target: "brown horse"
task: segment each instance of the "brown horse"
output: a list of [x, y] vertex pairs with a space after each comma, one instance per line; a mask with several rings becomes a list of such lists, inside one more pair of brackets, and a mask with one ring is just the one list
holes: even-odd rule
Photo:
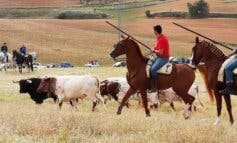
[[[147, 106], [147, 91], [149, 84], [150, 79], [147, 77], [146, 72], [146, 67], [148, 60], [149, 59], [143, 56], [137, 43], [133, 40], [129, 38], [125, 38], [121, 40], [121, 41], [114, 45], [114, 50], [110, 53], [111, 57], [115, 58], [119, 56], [124, 54], [126, 55], [127, 69], [128, 69], [127, 80], [130, 87], [122, 100], [121, 104], [118, 108], [117, 114], [121, 114], [122, 109], [129, 97], [138, 90], [141, 94], [142, 99], [145, 110], [146, 116], [150, 116], [150, 112]], [[192, 68], [191, 69], [188, 65], [182, 64], [178, 64], [173, 66], [173, 69], [170, 75], [162, 74], [158, 74], [157, 78], [158, 82], [157, 86], [158, 90], [168, 89], [168, 88], [172, 87], [175, 92], [182, 98], [186, 105], [186, 106], [184, 114], [185, 119], [190, 117], [191, 106], [195, 98], [188, 94], [188, 92], [195, 79], [195, 74]]]
[[[219, 82], [217, 79], [219, 70], [221, 67], [221, 66], [223, 63], [227, 58], [221, 50], [220, 50], [214, 45], [206, 41], [203, 41], [199, 42], [198, 36], [196, 39], [196, 43], [192, 50], [193, 52], [193, 57], [192, 61], [194, 65], [198, 65], [200, 62], [201, 61], [205, 63], [207, 74], [206, 79], [208, 83], [208, 87], [209, 89], [214, 91], [215, 99], [216, 99], [217, 113], [217, 118], [214, 124], [216, 124], [219, 122], [221, 113], [222, 103], [222, 95], [219, 94], [219, 91], [224, 89], [225, 88], [225, 84], [223, 82]], [[230, 123], [233, 124], [234, 120], [233, 121], [231, 102], [230, 95], [224, 95], [224, 98], [226, 103], [228, 114], [229, 112]], [[234, 86], [235, 88], [234, 94], [237, 95], [237, 82], [236, 81]], [[237, 80], [237, 76], [234, 76], [235, 81]]]

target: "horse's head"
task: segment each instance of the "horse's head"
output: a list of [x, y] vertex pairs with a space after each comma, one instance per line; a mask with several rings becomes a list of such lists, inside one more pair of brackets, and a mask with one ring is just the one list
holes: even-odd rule
[[111, 57], [114, 58], [115, 58], [121, 55], [126, 54], [126, 53], [128, 49], [131, 45], [131, 42], [128, 42], [132, 39], [129, 39], [129, 37], [126, 38], [122, 36], [122, 40], [121, 40], [116, 44], [114, 45], [114, 49], [110, 54]]
[[12, 51], [14, 57], [15, 56], [16, 56], [18, 52], [15, 50]]
[[197, 36], [196, 38], [196, 42], [193, 48], [192, 49], [192, 64], [196, 66], [199, 64], [203, 57], [203, 55], [202, 48], [203, 50], [201, 42], [199, 42], [199, 38]]

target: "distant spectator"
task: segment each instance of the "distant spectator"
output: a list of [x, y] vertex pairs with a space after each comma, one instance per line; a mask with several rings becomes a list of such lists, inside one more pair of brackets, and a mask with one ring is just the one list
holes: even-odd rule
[[8, 58], [7, 51], [8, 53], [8, 48], [6, 43], [5, 42], [1, 48], [1, 52], [3, 52], [6, 58], [7, 63], [8, 62]]

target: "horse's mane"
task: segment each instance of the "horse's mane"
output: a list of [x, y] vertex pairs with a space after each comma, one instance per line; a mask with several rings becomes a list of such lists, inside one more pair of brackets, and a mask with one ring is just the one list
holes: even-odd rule
[[130, 40], [134, 45], [136, 49], [136, 51], [140, 57], [142, 57], [146, 63], [147, 63], [149, 59], [145, 56], [143, 56], [143, 55], [138, 44], [138, 42], [137, 44], [134, 40], [130, 39]]
[[204, 48], [206, 48], [212, 53], [220, 60], [222, 60], [226, 59], [226, 55], [219, 49], [214, 45], [211, 43], [204, 40], [201, 42], [201, 43]]

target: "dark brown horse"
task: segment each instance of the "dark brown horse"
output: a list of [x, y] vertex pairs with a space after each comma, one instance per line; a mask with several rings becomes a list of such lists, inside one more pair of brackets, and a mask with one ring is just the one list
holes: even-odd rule
[[32, 72], [33, 70], [33, 59], [32, 55], [25, 56], [15, 50], [13, 50], [13, 59], [16, 63], [18, 66], [19, 71], [22, 75], [22, 71], [23, 65], [24, 63], [28, 68], [29, 73], [31, 69]]
[[[200, 62], [201, 61], [205, 63], [207, 74], [206, 79], [208, 83], [208, 87], [209, 89], [214, 91], [215, 99], [216, 99], [217, 113], [217, 118], [214, 124], [216, 124], [219, 122], [221, 113], [222, 103], [222, 95], [219, 94], [219, 91], [224, 89], [225, 88], [225, 84], [223, 82], [219, 82], [217, 79], [219, 70], [221, 67], [221, 66], [223, 63], [227, 58], [221, 50], [220, 50], [214, 45], [208, 42], [204, 41], [199, 42], [198, 36], [196, 39], [196, 43], [192, 50], [193, 52], [193, 57], [192, 61], [194, 65], [198, 65]], [[226, 101], [227, 110], [229, 114], [230, 122], [232, 124], [234, 122], [232, 114], [231, 103], [230, 95], [224, 95], [225, 103]], [[235, 90], [234, 94], [237, 94], [237, 82], [234, 84]], [[237, 78], [235, 75], [234, 79], [237, 80]]]
[[[122, 40], [114, 45], [114, 50], [110, 53], [111, 57], [115, 58], [119, 56], [124, 54], [126, 55], [127, 69], [128, 69], [127, 80], [130, 86], [130, 87], [122, 100], [121, 104], [118, 108], [117, 114], [121, 114], [122, 109], [129, 97], [138, 90], [141, 94], [142, 99], [145, 110], [146, 116], [150, 116], [150, 112], [147, 106], [147, 91], [150, 79], [147, 77], [146, 72], [146, 67], [148, 60], [149, 59], [143, 56], [137, 43], [133, 40], [129, 38], [125, 38]], [[160, 90], [166, 89], [172, 87], [175, 92], [182, 98], [186, 105], [186, 106], [184, 114], [185, 119], [190, 117], [191, 106], [195, 98], [191, 96], [187, 93], [193, 83], [195, 79], [195, 74], [192, 68], [184, 64], [178, 64], [173, 66], [173, 69], [171, 74], [170, 75], [160, 74], [159, 73], [157, 77], [158, 81], [157, 87], [159, 91]]]

